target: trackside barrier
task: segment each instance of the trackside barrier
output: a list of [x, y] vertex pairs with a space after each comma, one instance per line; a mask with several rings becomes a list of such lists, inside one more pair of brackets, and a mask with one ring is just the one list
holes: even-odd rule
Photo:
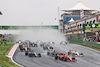
[[5, 44], [3, 45], [12, 44], [15, 42], [13, 41], [0, 41], [0, 45]]

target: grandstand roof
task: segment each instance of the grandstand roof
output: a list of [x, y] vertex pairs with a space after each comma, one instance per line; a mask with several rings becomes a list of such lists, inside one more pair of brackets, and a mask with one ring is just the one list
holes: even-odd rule
[[66, 11], [70, 11], [81, 10], [85, 10], [94, 11], [94, 9], [91, 9], [87, 7], [80, 1], [78, 1], [76, 5], [73, 7], [67, 10], [63, 10]]

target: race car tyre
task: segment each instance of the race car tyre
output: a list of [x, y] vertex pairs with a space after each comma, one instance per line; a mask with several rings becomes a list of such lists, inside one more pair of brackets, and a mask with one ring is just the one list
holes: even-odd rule
[[35, 56], [37, 55], [33, 54], [34, 57], [37, 57]]
[[53, 49], [52, 45], [50, 48], [51, 49]]
[[50, 55], [50, 52], [47, 52], [47, 55]]
[[45, 47], [42, 48], [45, 50]]
[[36, 44], [34, 44], [34, 47], [38, 47], [38, 45]]
[[41, 57], [41, 54], [39, 52], [38, 57]]
[[58, 56], [59, 60], [61, 60], [60, 56], [59, 58]]
[[72, 54], [70, 53], [72, 52], [68, 52], [68, 55]]
[[21, 52], [23, 52], [23, 49], [20, 49]]
[[83, 53], [80, 53], [80, 55], [83, 55]]
[[28, 54], [28, 52], [25, 52], [25, 56], [29, 55]]
[[30, 43], [29, 47], [33, 47], [32, 43], [31, 45]]
[[59, 59], [58, 58], [58, 56], [55, 56], [55, 60]]
[[75, 58], [72, 58], [72, 60], [75, 60]]
[[53, 56], [56, 54], [52, 53]]

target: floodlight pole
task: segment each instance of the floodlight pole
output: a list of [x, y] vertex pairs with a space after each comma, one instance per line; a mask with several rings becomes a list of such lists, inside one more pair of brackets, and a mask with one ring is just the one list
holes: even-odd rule
[[59, 30], [58, 31], [60, 32], [60, 27], [59, 16], [59, 12], [60, 8], [58, 6], [58, 28]]

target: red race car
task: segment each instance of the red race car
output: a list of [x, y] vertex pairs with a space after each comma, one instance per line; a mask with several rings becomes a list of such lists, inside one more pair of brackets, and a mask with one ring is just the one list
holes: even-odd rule
[[64, 56], [66, 55], [62, 53], [57, 53], [55, 57], [55, 60], [60, 59], [58, 60], [67, 61], [71, 61], [75, 62], [76, 61], [75, 58], [72, 58], [68, 56]]

